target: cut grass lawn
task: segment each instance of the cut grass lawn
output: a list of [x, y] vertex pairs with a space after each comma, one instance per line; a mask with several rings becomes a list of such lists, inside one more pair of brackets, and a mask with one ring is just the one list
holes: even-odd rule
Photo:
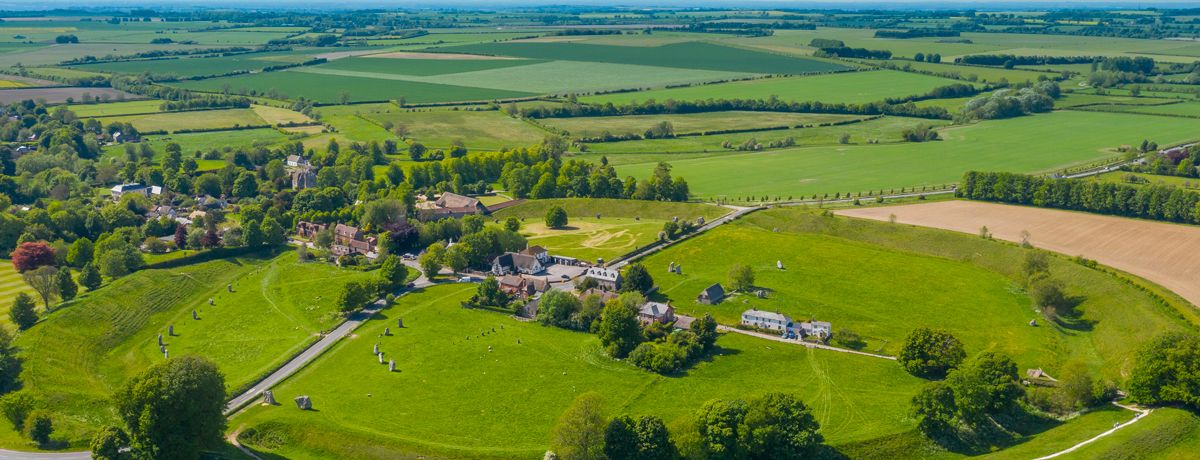
[[849, 121], [863, 118], [853, 115], [813, 114], [770, 112], [731, 111], [688, 114], [612, 116], [599, 117], [553, 118], [537, 120], [538, 122], [568, 132], [574, 137], [599, 137], [605, 132], [615, 135], [636, 134], [640, 135], [652, 127], [662, 122], [670, 122], [676, 134], [685, 134], [734, 129], [759, 129], [797, 126]]
[[[889, 361], [807, 349], [729, 333], [718, 339], [716, 355], [677, 377], [663, 377], [603, 356], [597, 336], [517, 321], [505, 314], [461, 308], [459, 304], [476, 290], [472, 285], [438, 286], [405, 296], [358, 332], [358, 338], [342, 342], [320, 359], [274, 390], [281, 402], [303, 394], [313, 398], [315, 411], [299, 411], [287, 406], [257, 406], [234, 418], [232, 425], [263, 431], [268, 442], [251, 446], [290, 458], [379, 458], [427, 454], [436, 456], [530, 458], [543, 454], [553, 422], [577, 395], [594, 390], [604, 396], [608, 416], [625, 413], [661, 415], [669, 424], [682, 426], [705, 401], [715, 398], [747, 398], [769, 391], [795, 392], [811, 404], [830, 443], [850, 442], [910, 430], [914, 423], [906, 415], [908, 400], [921, 383]], [[390, 373], [370, 355], [376, 341], [387, 359], [396, 359], [397, 371]], [[394, 326], [395, 318], [403, 318], [406, 327], [381, 338], [384, 326]], [[497, 331], [478, 338], [479, 331]]]
[[509, 116], [499, 111], [479, 111], [435, 109], [403, 109], [391, 104], [378, 104], [362, 108], [362, 116], [381, 124], [403, 125], [410, 131], [409, 137], [429, 147], [447, 148], [456, 140], [461, 141], [469, 149], [495, 150], [528, 146], [538, 143], [549, 133], [530, 123]]
[[545, 59], [555, 59], [672, 67], [681, 68], [771, 74], [801, 74], [847, 70], [845, 66], [820, 60], [791, 57], [742, 49], [704, 42], [689, 42], [637, 47], [608, 45], [570, 43], [505, 42], [501, 43], [484, 43], [445, 48], [445, 51]]
[[955, 80], [912, 73], [887, 70], [874, 70], [858, 72], [785, 78], [774, 78], [638, 92], [607, 94], [581, 98], [581, 102], [625, 104], [653, 99], [659, 101], [671, 99], [679, 100], [730, 99], [767, 99], [773, 96], [789, 101], [818, 101], [830, 103], [862, 103], [880, 101], [890, 97], [902, 97], [923, 94], [937, 87], [963, 83]]
[[[157, 334], [162, 333], [172, 356], [199, 354], [215, 362], [225, 375], [228, 389], [240, 388], [282, 363], [339, 321], [334, 299], [340, 284], [369, 277], [374, 273], [344, 270], [322, 263], [297, 264], [293, 251], [274, 257], [238, 257], [167, 269], [147, 270], [122, 278], [55, 311], [16, 340], [24, 360], [21, 378], [26, 392], [55, 413], [56, 438], [62, 438], [75, 448], [86, 445], [89, 433], [114, 417], [109, 396], [131, 376], [164, 359], [157, 345]], [[0, 442], [12, 437], [5, 423]], [[176, 336], [166, 337], [167, 325], [174, 325]], [[192, 310], [198, 311], [200, 320], [191, 319]], [[233, 292], [226, 292], [226, 284], [233, 284]]]
[[31, 296], [40, 303], [36, 294], [31, 287], [25, 283], [21, 274], [17, 272], [13, 266], [11, 261], [6, 259], [0, 259], [0, 324], [8, 326], [12, 326], [9, 316], [9, 311], [18, 293], [25, 292]]
[[[1142, 139], [1155, 139], [1163, 146], [1195, 139], [1194, 120], [1186, 118], [1091, 112], [1065, 111], [1003, 120], [995, 120], [941, 130], [943, 141], [859, 146], [827, 146], [722, 155], [672, 161], [673, 175], [686, 177], [693, 195], [704, 198], [718, 196], [832, 194], [940, 184], [956, 182], [967, 170], [995, 170], [1017, 172], [1051, 171], [1115, 156], [1117, 146], [1137, 143]], [[653, 159], [649, 162], [617, 167], [621, 176], [647, 177], [660, 159]], [[1107, 126], [1105, 130], [1096, 130], [1095, 126]]]
[[274, 89], [286, 96], [294, 98], [301, 96], [324, 103], [338, 102], [343, 92], [347, 94], [350, 101], [383, 101], [404, 98], [410, 103], [423, 103], [461, 101], [474, 101], [528, 97], [535, 93], [480, 88], [408, 81], [287, 71], [278, 71], [231, 77], [226, 77], [183, 82], [173, 84], [186, 89], [219, 92], [227, 84], [236, 92], [254, 91], [262, 95]]
[[103, 117], [99, 120], [105, 124], [116, 122], [125, 122], [130, 123], [141, 132], [165, 132], [172, 133], [179, 130], [211, 130], [237, 128], [248, 126], [261, 126], [267, 124], [253, 109], [223, 109], [219, 110], [188, 111], [184, 112], [167, 112], [144, 115], [134, 115]]

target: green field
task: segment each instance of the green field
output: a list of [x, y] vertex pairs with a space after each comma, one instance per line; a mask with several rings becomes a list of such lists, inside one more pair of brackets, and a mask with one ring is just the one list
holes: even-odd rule
[[[1015, 83], [1026, 82], [1037, 82], [1039, 77], [1050, 78], [1059, 77], [1057, 73], [1041, 72], [1030, 70], [1008, 69], [993, 67], [957, 65], [947, 63], [912, 62], [890, 62], [893, 64], [920, 72], [932, 72], [938, 74], [954, 74], [960, 79], [995, 84], [1003, 82]], [[868, 63], [871, 61], [862, 61]]]
[[509, 116], [499, 111], [484, 111], [450, 110], [440, 108], [413, 110], [403, 109], [391, 104], [380, 104], [368, 108], [364, 106], [361, 115], [382, 124], [402, 125], [410, 131], [409, 137], [429, 147], [447, 148], [456, 140], [460, 140], [470, 149], [480, 149], [495, 150], [506, 147], [512, 148], [532, 145], [541, 141], [548, 133], [532, 124]]
[[391, 58], [379, 56], [354, 57], [332, 61], [319, 67], [325, 69], [332, 69], [350, 71], [404, 75], [425, 76], [430, 76], [506, 68], [527, 65], [542, 62], [538, 60], [516, 59], [466, 59], [462, 60], [444, 59], [421, 59]]
[[935, 88], [963, 82], [955, 80], [896, 71], [883, 70], [787, 78], [776, 78], [627, 93], [608, 94], [581, 98], [581, 102], [623, 104], [653, 99], [660, 101], [671, 99], [678, 100], [730, 99], [765, 99], [775, 96], [787, 101], [819, 101], [833, 103], [862, 103], [879, 101], [891, 97], [902, 97], [923, 94]]
[[100, 118], [101, 122], [105, 124], [116, 122], [130, 123], [141, 132], [172, 132], [180, 130], [210, 130], [236, 128], [247, 126], [261, 126], [267, 124], [253, 109], [230, 109], [159, 113], [138, 115], [110, 116]]
[[[718, 341], [718, 355], [693, 367], [683, 377], [662, 377], [603, 356], [596, 336], [513, 320], [509, 315], [461, 308], [458, 303], [474, 292], [474, 286], [440, 286], [407, 296], [358, 332], [359, 339], [342, 342], [320, 360], [275, 389], [276, 398], [286, 405], [252, 408], [230, 424], [267, 431], [266, 444], [252, 446], [290, 459], [408, 457], [417, 454], [454, 457], [538, 457], [545, 451], [549, 430], [558, 416], [577, 395], [594, 390], [604, 395], [608, 413], [657, 414], [672, 424], [681, 424], [706, 401], [713, 398], [744, 398], [768, 391], [794, 391], [813, 404], [827, 440], [835, 445], [910, 430], [913, 422], [905, 415], [908, 400], [920, 383], [891, 362], [772, 343], [728, 333]], [[397, 373], [388, 373], [369, 353], [377, 340], [386, 359], [396, 359]], [[297, 395], [311, 395], [316, 411], [298, 411], [288, 402]], [[407, 325], [386, 338], [377, 336], [398, 317]], [[494, 327], [497, 332], [482, 338], [475, 335]]]
[[111, 73], [136, 74], [149, 73], [156, 75], [171, 75], [182, 77], [217, 75], [235, 72], [256, 70], [289, 62], [298, 62], [312, 58], [316, 51], [301, 53], [287, 51], [285, 52], [248, 53], [225, 56], [127, 61], [77, 65], [70, 68], [85, 71]]
[[406, 81], [541, 94], [659, 87], [674, 84], [706, 82], [742, 77], [753, 74], [713, 70], [673, 68], [669, 67], [596, 62], [566, 61], [550, 61], [527, 65], [430, 76], [344, 70], [329, 68], [322, 66], [298, 68], [293, 71], [311, 74], [366, 78], [382, 81]]
[[[687, 179], [692, 193], [700, 197], [752, 195], [784, 195], [854, 193], [881, 189], [943, 184], [957, 181], [965, 171], [974, 169], [1025, 172], [1055, 170], [1117, 155], [1116, 147], [1136, 143], [1143, 139], [1155, 139], [1162, 145], [1169, 145], [1196, 138], [1193, 121], [1185, 118], [1070, 111], [983, 122], [941, 130], [943, 141], [881, 145], [817, 147], [724, 155], [673, 161], [673, 174]], [[658, 159], [645, 163], [618, 167], [619, 174], [644, 177], [652, 171]], [[1096, 130], [1095, 126], [1105, 126], [1110, 129]]]
[[527, 97], [534, 93], [479, 88], [408, 81], [308, 73], [295, 71], [278, 71], [241, 76], [217, 78], [178, 83], [174, 85], [187, 89], [218, 92], [227, 84], [234, 92], [257, 91], [260, 95], [275, 90], [291, 98], [304, 97], [322, 102], [337, 102], [344, 91], [351, 101], [376, 101], [395, 100], [403, 97], [410, 103], [486, 100]]
[[36, 294], [31, 287], [24, 282], [22, 275], [15, 270], [10, 260], [4, 259], [0, 259], [0, 324], [6, 325], [10, 325], [10, 319], [8, 313], [18, 293], [24, 292], [37, 299]]
[[1163, 115], [1185, 117], [1200, 118], [1200, 102], [1179, 102], [1181, 103], [1150, 105], [1116, 105], [1098, 104], [1081, 107], [1080, 110], [1085, 110], [1142, 114]]
[[119, 56], [132, 54], [140, 52], [162, 50], [175, 50], [209, 48], [203, 45], [149, 44], [82, 43], [66, 45], [53, 45], [37, 47], [28, 47], [12, 52], [0, 54], [0, 67], [9, 67], [19, 64], [26, 66], [35, 66], [56, 65], [66, 60], [82, 58], [86, 56], [92, 56], [101, 57], [109, 55]]
[[760, 129], [842, 122], [863, 118], [859, 116], [847, 115], [731, 111], [688, 114], [656, 115], [639, 115], [595, 117], [558, 118], [540, 119], [538, 123], [569, 132], [572, 137], [596, 137], [607, 131], [613, 135], [633, 134], [641, 134], [648, 129], [664, 121], [672, 124], [676, 134], [685, 134], [734, 129]]
[[847, 70], [845, 66], [813, 59], [797, 58], [753, 51], [704, 42], [689, 42], [643, 47], [566, 43], [507, 42], [503, 43], [488, 43], [441, 48], [442, 51], [521, 57], [539, 59], [581, 60], [585, 61], [656, 66], [738, 72], [772, 74], [801, 74]]
[[1062, 458], [1071, 459], [1117, 459], [1128, 458], [1185, 459], [1194, 458], [1196, 453], [1200, 448], [1200, 415], [1183, 409], [1165, 407], [1156, 409], [1150, 415], [1137, 423], [1099, 440]]
[[[153, 135], [144, 137], [142, 143], [150, 146], [159, 154], [165, 151], [166, 145], [173, 142], [180, 145], [185, 156], [199, 152], [207, 152], [211, 150], [217, 150], [222, 151], [228, 148], [245, 146], [264, 147], [271, 147], [288, 141], [288, 137], [272, 127], [254, 129], [175, 134], [165, 135]], [[124, 145], [110, 145], [103, 149], [104, 157], [124, 156], [125, 149]]]
[[[1022, 368], [1041, 367], [1052, 373], [1066, 362], [1078, 359], [1109, 378], [1119, 381], [1130, 370], [1138, 344], [1162, 331], [1192, 327], [1142, 291], [1104, 273], [1082, 267], [1064, 259], [1053, 261], [1051, 272], [1066, 284], [1069, 295], [1080, 298], [1081, 323], [1065, 326], [1047, 324], [1033, 308], [1018, 279], [1025, 250], [1013, 245], [993, 243], [968, 235], [868, 221], [822, 217], [810, 211], [792, 208], [756, 213], [644, 259], [660, 290], [684, 314], [712, 313], [721, 323], [736, 324], [743, 309], [752, 308], [782, 312], [797, 320], [815, 319], [832, 322], [835, 336], [839, 328], [855, 331], [866, 339], [868, 350], [895, 355], [908, 332], [920, 326], [946, 329], [962, 340], [967, 350], [994, 350], [1010, 354]], [[736, 295], [713, 307], [694, 302], [695, 296], [714, 282], [726, 283], [729, 267], [739, 262], [755, 269], [755, 285], [769, 292], [766, 300], [750, 295]], [[683, 275], [668, 273], [668, 262], [682, 264]], [[1041, 327], [1028, 327], [1029, 320], [1038, 319]], [[776, 269], [776, 261], [783, 262], [785, 270]]]
[[[945, 123], [940, 121], [902, 117], [883, 117], [876, 119], [836, 126], [803, 128], [679, 137], [668, 139], [657, 139], [594, 143], [587, 144], [589, 154], [585, 157], [590, 158], [600, 155], [608, 155], [611, 163], [615, 165], [653, 161], [670, 161], [681, 158], [680, 153], [743, 153], [734, 149], [752, 139], [764, 144], [790, 138], [799, 146], [814, 145], [840, 145], [840, 137], [844, 134], [851, 135], [847, 145], [865, 144], [873, 140], [881, 143], [902, 142], [902, 131], [921, 125], [939, 126]], [[729, 142], [733, 149], [723, 147], [724, 142]]]
[[[57, 310], [16, 340], [25, 360], [21, 377], [26, 391], [56, 413], [56, 434], [76, 447], [87, 444], [89, 432], [112, 418], [108, 397], [126, 378], [163, 359], [156, 342], [158, 335], [174, 324], [176, 337], [163, 337], [172, 355], [198, 354], [213, 360], [223, 370], [229, 390], [240, 388], [279, 365], [339, 320], [333, 300], [337, 285], [373, 275], [357, 271], [345, 271], [320, 263], [298, 264], [291, 251], [277, 257], [237, 257], [168, 269], [139, 271]], [[5, 423], [0, 442], [14, 446], [12, 429]], [[192, 310], [199, 311], [199, 321], [191, 318]], [[226, 292], [226, 284], [233, 284], [233, 292]], [[206, 304], [209, 298], [215, 299], [213, 307]]]
[[93, 104], [78, 104], [68, 105], [67, 108], [73, 112], [80, 118], [101, 117], [115, 116], [136, 114], [159, 113], [162, 100], [146, 100]]

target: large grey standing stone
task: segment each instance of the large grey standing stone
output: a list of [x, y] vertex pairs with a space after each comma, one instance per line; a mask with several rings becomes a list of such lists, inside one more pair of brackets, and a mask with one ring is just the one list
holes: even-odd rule
[[404, 326], [402, 318], [398, 318], [397, 321], [397, 327], [400, 328], [404, 328]]
[[393, 359], [389, 361], [389, 372], [395, 372], [395, 369], [396, 367], [394, 359]]
[[163, 342], [163, 336], [160, 332], [157, 337], [157, 341], [159, 346], [162, 347], [164, 343]]
[[170, 359], [169, 350], [165, 350], [163, 351], [164, 357], [164, 359]]
[[379, 347], [378, 343], [376, 343], [373, 348], [373, 353], [378, 355], [379, 353]]
[[298, 408], [302, 410], [312, 410], [312, 402], [310, 397], [306, 395], [303, 395], [298, 397], [294, 400]]
[[277, 405], [276, 401], [271, 390], [264, 390], [262, 394], [263, 398], [263, 403], [269, 405]]
[[390, 327], [385, 327], [384, 336], [391, 336]]
[[379, 364], [384, 364], [384, 357], [382, 353], [378, 353], [380, 354], [377, 354]]
[[197, 310], [193, 310], [192, 312], [192, 316], [193, 320], [198, 320], [198, 315], [196, 311]]
[[174, 336], [174, 330], [173, 325], [169, 325], [168, 328], [168, 336]]

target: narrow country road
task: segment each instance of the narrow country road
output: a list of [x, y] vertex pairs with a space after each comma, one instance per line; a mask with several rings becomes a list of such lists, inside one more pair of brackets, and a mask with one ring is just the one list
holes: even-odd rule
[[1091, 438], [1081, 442], [1069, 448], [1046, 456], [1040, 457], [1034, 460], [1042, 460], [1054, 458], [1071, 453], [1102, 438], [1110, 435], [1123, 428], [1133, 424], [1141, 420], [1153, 411], [1149, 409], [1140, 409], [1120, 404], [1114, 401], [1113, 404], [1124, 409], [1132, 411], [1136, 413], [1135, 417], [1129, 421], [1118, 424], [1112, 428]]

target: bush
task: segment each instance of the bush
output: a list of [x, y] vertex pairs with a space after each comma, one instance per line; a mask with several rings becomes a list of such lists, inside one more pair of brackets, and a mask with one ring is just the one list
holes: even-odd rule
[[24, 423], [24, 432], [25, 436], [41, 445], [45, 445], [49, 443], [50, 437], [54, 430], [52, 420], [49, 412], [44, 410], [39, 409], [30, 412]]

